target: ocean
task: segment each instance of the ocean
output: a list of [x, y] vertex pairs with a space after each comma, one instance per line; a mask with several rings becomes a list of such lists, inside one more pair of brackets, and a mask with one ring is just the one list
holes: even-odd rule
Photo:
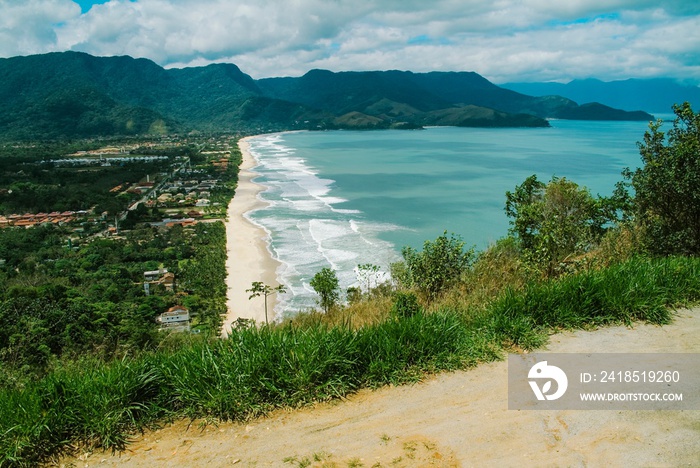
[[267, 187], [259, 196], [269, 203], [268, 207], [246, 214], [252, 221], [262, 226], [269, 235], [271, 253], [282, 265], [277, 272], [280, 282], [288, 287], [288, 293], [280, 297], [276, 315], [288, 316], [315, 306], [317, 296], [308, 283], [314, 274], [326, 266], [336, 270], [343, 291], [358, 284], [356, 266], [367, 263], [379, 266], [383, 275], [387, 274], [391, 263], [401, 259], [400, 251], [404, 245], [420, 249], [426, 240], [433, 240], [446, 231], [460, 236], [467, 245], [482, 250], [498, 239], [507, 235], [509, 224], [504, 211], [505, 194], [533, 174], [546, 183], [553, 177], [564, 177], [589, 188], [592, 194], [611, 195], [624, 167], [636, 168], [641, 162], [636, 143], [642, 140], [649, 123], [552, 120], [551, 128], [483, 129], [439, 127], [416, 130], [293, 132], [259, 136], [250, 140], [250, 152], [258, 161], [256, 182]]

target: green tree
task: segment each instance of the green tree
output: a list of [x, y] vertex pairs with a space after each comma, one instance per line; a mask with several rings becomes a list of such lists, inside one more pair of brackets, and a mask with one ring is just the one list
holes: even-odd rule
[[329, 268], [325, 267], [320, 272], [316, 273], [310, 282], [311, 286], [320, 297], [320, 304], [326, 313], [336, 304], [339, 298], [339, 281], [335, 272]]
[[512, 226], [511, 230], [520, 240], [524, 249], [528, 250], [533, 248], [540, 229], [541, 220], [543, 216], [541, 210], [541, 203], [546, 185], [537, 179], [536, 175], [530, 175], [521, 185], [517, 185], [514, 192], [506, 191], [506, 203], [505, 210], [508, 217], [513, 219], [509, 222]]
[[286, 292], [285, 286], [279, 285], [274, 288], [262, 282], [257, 281], [252, 283], [252, 287], [245, 292], [250, 292], [249, 300], [255, 297], [264, 296], [264, 302], [265, 318], [266, 324], [269, 324], [268, 318], [268, 314], [267, 297], [272, 294], [277, 293], [282, 293]]
[[644, 141], [638, 144], [643, 166], [633, 171], [627, 168], [622, 175], [635, 192], [632, 201], [632, 210], [636, 220], [643, 227], [644, 237], [644, 245], [650, 252], [663, 255], [676, 254], [697, 255], [700, 251], [700, 114], [694, 113], [689, 103], [674, 106], [675, 120], [667, 135], [661, 130], [662, 120], [650, 123], [649, 129], [644, 136]]
[[539, 268], [547, 276], [551, 276], [560, 271], [561, 264], [569, 258], [585, 253], [599, 241], [605, 231], [605, 226], [611, 222], [609, 204], [606, 199], [594, 198], [588, 190], [565, 178], [554, 178], [546, 185], [541, 182], [534, 175], [527, 178], [523, 184], [516, 187], [515, 191], [506, 193], [506, 213], [511, 219], [511, 232], [519, 239], [527, 259]]
[[370, 295], [372, 290], [373, 286], [376, 287], [378, 280], [378, 275], [380, 271], [380, 267], [369, 263], [365, 264], [361, 264], [357, 266], [357, 276], [362, 288], [364, 285], [364, 290], [368, 296]]
[[469, 267], [474, 257], [474, 248], [464, 251], [465, 243], [457, 236], [453, 234], [448, 238], [446, 231], [434, 241], [426, 241], [421, 252], [407, 246], [402, 249], [402, 254], [406, 267], [403, 281], [415, 286], [431, 299], [435, 299], [441, 292], [454, 284]]

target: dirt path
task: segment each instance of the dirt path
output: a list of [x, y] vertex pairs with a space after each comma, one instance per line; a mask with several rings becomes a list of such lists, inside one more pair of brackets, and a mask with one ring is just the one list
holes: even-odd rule
[[[470, 371], [443, 374], [417, 385], [360, 392], [345, 401], [294, 411], [279, 411], [266, 418], [247, 424], [224, 424], [201, 429], [195, 424], [188, 428], [184, 422], [141, 436], [123, 454], [95, 453], [73, 461], [78, 466], [171, 467], [276, 466], [378, 466], [387, 467], [442, 466], [575, 466], [700, 466], [700, 411], [508, 411], [507, 406], [507, 365], [506, 361], [487, 364]], [[700, 309], [679, 311], [673, 324], [665, 327], [637, 325], [633, 328], [618, 327], [553, 335], [546, 350], [552, 352], [700, 352]]]

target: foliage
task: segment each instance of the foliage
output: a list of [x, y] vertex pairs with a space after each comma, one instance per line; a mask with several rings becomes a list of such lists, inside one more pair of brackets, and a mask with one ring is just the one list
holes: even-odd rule
[[43, 378], [19, 388], [7, 387], [0, 389], [0, 465], [35, 465], [72, 446], [121, 449], [132, 433], [144, 429], [164, 417], [212, 418], [243, 421], [281, 407], [294, 407], [342, 397], [363, 387], [415, 382], [427, 373], [464, 368], [499, 358], [514, 346], [528, 350], [543, 345], [551, 330], [644, 320], [653, 323], [667, 323], [670, 318], [668, 306], [700, 299], [700, 259], [677, 257], [661, 259], [636, 258], [614, 267], [532, 284], [522, 291], [508, 290], [484, 309], [468, 313], [447, 309], [428, 314], [420, 309], [411, 314], [398, 314], [356, 330], [345, 325], [330, 327], [317, 323], [302, 327], [295, 323], [261, 328], [247, 327], [232, 331], [226, 340], [210, 340], [191, 337], [177, 348], [106, 363], [90, 358], [61, 364]]
[[565, 98], [540, 98], [521, 95], [515, 100], [512, 92], [496, 86], [475, 73], [350, 72], [338, 73], [316, 70], [297, 78], [273, 78], [254, 80], [232, 64], [214, 64], [204, 67], [166, 70], [147, 60], [128, 57], [94, 57], [80, 52], [65, 52], [0, 60], [0, 91], [4, 112], [0, 114], [0, 139], [65, 139], [96, 136], [161, 134], [192, 131], [228, 131], [232, 128], [257, 133], [279, 130], [332, 128], [414, 128], [424, 125], [445, 125], [499, 127], [548, 127], [547, 117], [610, 120], [648, 120], [652, 117], [642, 112], [622, 112], [596, 104], [580, 106]]
[[401, 317], [410, 317], [418, 313], [421, 309], [416, 296], [415, 293], [398, 291], [395, 296], [395, 300], [392, 306], [392, 314]]
[[357, 265], [357, 276], [360, 283], [360, 290], [364, 289], [365, 293], [369, 296], [373, 288], [377, 286], [378, 279], [378, 275], [380, 271], [380, 267], [373, 264], [368, 263], [364, 264]]
[[606, 229], [606, 224], [612, 221], [607, 201], [593, 198], [588, 190], [565, 178], [554, 178], [545, 185], [533, 175], [528, 178], [512, 192], [506, 192], [506, 213], [511, 219], [511, 232], [518, 237], [527, 258], [546, 276], [552, 276], [562, 271], [563, 263], [590, 250], [600, 240]]
[[94, 353], [108, 359], [144, 349], [152, 349], [164, 339], [156, 330], [155, 317], [177, 303], [178, 296], [154, 285], [146, 297], [143, 284], [143, 272], [163, 267], [176, 274], [180, 294], [185, 290], [189, 293], [184, 302], [197, 317], [197, 323], [214, 331], [218, 330], [221, 314], [225, 312], [224, 262], [225, 258], [225, 231], [221, 223], [210, 223], [189, 232], [179, 228], [161, 231], [149, 227], [134, 230], [123, 239], [97, 239], [68, 248], [67, 232], [53, 226], [24, 229], [0, 229], [0, 257], [6, 260], [0, 268], [4, 286], [0, 293], [0, 366], [7, 372], [13, 371], [26, 378], [34, 374], [41, 375], [54, 357], [76, 356], [85, 353]]
[[268, 318], [267, 297], [272, 294], [277, 293], [283, 293], [287, 291], [284, 285], [279, 285], [274, 288], [261, 282], [257, 281], [252, 283], [252, 287], [245, 291], [251, 293], [249, 300], [255, 297], [264, 296], [265, 320], [267, 325], [269, 323]]
[[688, 102], [674, 106], [675, 119], [672, 128], [667, 135], [661, 130], [662, 121], [652, 122], [644, 136], [644, 141], [638, 144], [643, 166], [633, 171], [627, 169], [623, 174], [628, 183], [634, 191], [633, 202], [633, 213], [644, 230], [644, 245], [651, 253], [665, 255], [673, 254], [696, 255], [700, 252], [700, 115], [694, 112]]
[[448, 239], [446, 231], [434, 241], [426, 241], [421, 252], [409, 247], [404, 247], [401, 252], [404, 259], [407, 284], [414, 285], [430, 299], [434, 299], [443, 291], [454, 284], [468, 268], [473, 259], [474, 249], [464, 250], [465, 243], [458, 237], [453, 234]]
[[327, 314], [333, 306], [334, 307], [339, 299], [339, 281], [335, 272], [329, 268], [325, 267], [320, 272], [316, 273], [310, 282], [311, 287], [313, 288], [320, 297], [320, 305]]

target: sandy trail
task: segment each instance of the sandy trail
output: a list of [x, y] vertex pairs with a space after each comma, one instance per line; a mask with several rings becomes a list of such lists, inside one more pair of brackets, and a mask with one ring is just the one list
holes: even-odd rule
[[[173, 467], [178, 466], [364, 466], [368, 467], [461, 466], [700, 466], [700, 411], [508, 411], [507, 406], [507, 361], [485, 364], [473, 370], [442, 374], [416, 385], [362, 391], [346, 400], [293, 411], [278, 411], [266, 418], [246, 424], [229, 423], [203, 428], [183, 422], [137, 437], [125, 453], [113, 455], [100, 453], [82, 456], [77, 466]], [[663, 327], [639, 324], [633, 328], [615, 327], [553, 335], [546, 352], [700, 352], [700, 308], [678, 311], [673, 324]]]
[[[265, 322], [264, 297], [249, 299], [250, 293], [246, 292], [256, 280], [274, 287], [278, 285], [276, 271], [280, 264], [272, 258], [267, 247], [267, 233], [260, 227], [249, 221], [244, 215], [248, 212], [265, 206], [265, 202], [259, 199], [258, 194], [265, 188], [251, 180], [258, 175], [252, 170], [257, 164], [249, 151], [248, 138], [243, 138], [239, 142], [243, 160], [240, 169], [238, 184], [235, 195], [228, 206], [226, 227], [227, 243], [226, 280], [228, 292], [227, 303], [228, 313], [224, 320], [222, 331], [223, 337], [227, 336], [232, 323], [238, 318], [253, 319], [258, 322]], [[275, 296], [271, 294], [268, 298], [268, 318], [271, 322], [274, 317]]]

